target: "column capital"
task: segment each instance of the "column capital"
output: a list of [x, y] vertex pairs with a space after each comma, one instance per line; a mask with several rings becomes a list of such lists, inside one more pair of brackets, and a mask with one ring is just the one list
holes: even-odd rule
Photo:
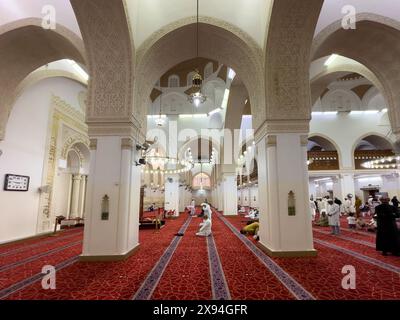
[[119, 136], [128, 138], [132, 139], [136, 143], [143, 143], [145, 140], [145, 136], [140, 127], [136, 126], [131, 122], [88, 122], [88, 134], [91, 139], [98, 137], [111, 136]]
[[300, 119], [302, 120], [268, 120], [263, 123], [258, 129], [256, 129], [254, 136], [257, 144], [263, 138], [271, 134], [273, 135], [287, 133], [296, 133], [301, 134], [308, 135], [310, 128], [309, 126], [310, 120]]
[[121, 141], [121, 149], [124, 150], [133, 150], [135, 145], [134, 140], [131, 138], [122, 138]]
[[89, 146], [90, 150], [97, 150], [97, 144], [98, 140], [93, 138], [94, 139], [90, 139], [90, 143]]
[[80, 174], [74, 174], [73, 177], [74, 182], [75, 181], [79, 181], [82, 180], [82, 175]]

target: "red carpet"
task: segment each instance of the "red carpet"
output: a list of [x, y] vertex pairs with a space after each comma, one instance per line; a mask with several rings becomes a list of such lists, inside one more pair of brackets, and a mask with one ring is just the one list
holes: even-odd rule
[[[349, 240], [314, 232], [318, 257], [312, 258], [273, 259], [276, 263], [317, 299], [346, 299], [350, 300], [373, 299], [400, 299], [400, 274], [394, 272], [340, 251], [344, 249], [400, 268], [400, 259], [395, 257], [384, 257], [367, 245], [349, 241], [352, 239], [374, 243], [374, 237], [369, 234], [360, 234], [342, 230], [342, 235], [349, 238]], [[73, 263], [57, 272], [57, 290], [44, 291], [39, 280], [6, 297], [6, 299], [93, 299], [131, 299], [153, 267], [163, 254], [188, 216], [184, 213], [179, 219], [167, 221], [167, 225], [157, 233], [153, 230], [140, 230], [140, 249], [126, 261], [109, 263]], [[293, 295], [282, 283], [214, 213], [213, 218], [213, 236], [231, 298], [237, 300], [277, 299], [282, 300], [294, 299]], [[201, 219], [194, 218], [171, 258], [153, 294], [152, 299], [212, 299], [208, 249], [205, 238], [194, 237]], [[77, 243], [82, 239], [82, 229], [74, 229], [60, 233], [58, 237], [46, 237], [0, 246], [0, 267], [5, 271], [0, 271], [0, 291], [40, 273], [45, 264], [56, 265], [77, 257], [81, 251], [81, 244]], [[345, 265], [352, 265], [356, 268], [357, 286], [356, 290], [344, 290], [341, 285], [344, 276], [341, 271]], [[228, 220], [238, 229], [245, 225], [243, 217], [229, 217]], [[331, 248], [319, 243], [320, 240], [337, 247]], [[329, 231], [329, 228], [319, 228], [319, 230]]]
[[[318, 251], [318, 257], [314, 258], [292, 258], [290, 259], [278, 258], [273, 259], [287, 272], [295, 278], [298, 282], [318, 299], [325, 300], [367, 300], [400, 299], [400, 275], [380, 268], [357, 259], [341, 252], [316, 244], [315, 247]], [[343, 267], [347, 265], [351, 265], [355, 267], [357, 280], [357, 290], [344, 290], [341, 285], [342, 280], [344, 276], [341, 272]], [[244, 225], [243, 218], [237, 217], [227, 218], [239, 229]], [[371, 256], [375, 254], [374, 249], [366, 247], [359, 252], [367, 253]], [[335, 237], [331, 236], [325, 236], [324, 240], [328, 242], [337, 243]], [[351, 250], [357, 251], [351, 242], [342, 241], [348, 245]], [[381, 255], [377, 254], [374, 258], [385, 261]], [[317, 238], [321, 238], [318, 233]], [[364, 240], [369, 236], [364, 236]], [[397, 259], [392, 257], [387, 258]]]
[[[181, 217], [175, 220], [168, 220], [167, 224], [158, 234], [153, 230], [140, 230], [140, 241], [141, 245], [138, 251], [126, 261], [107, 263], [76, 263], [62, 270], [57, 273], [57, 289], [48, 291], [42, 289], [39, 281], [9, 296], [8, 299], [26, 299], [30, 300], [39, 299], [86, 300], [95, 300], [130, 299], [139, 287], [148, 273], [170, 243], [175, 234], [179, 229], [185, 219]], [[39, 271], [35, 269], [31, 273], [35, 273]]]
[[58, 239], [62, 239], [62, 238], [70, 236], [74, 234], [79, 234], [83, 232], [83, 228], [79, 227], [80, 228], [73, 228], [64, 230], [57, 232], [56, 236], [46, 235], [41, 236], [25, 240], [0, 245], [0, 255], [7, 254], [14, 251], [28, 249], [32, 246], [39, 245], [41, 246], [44, 242], [52, 241]]
[[206, 242], [206, 238], [202, 237], [197, 237], [195, 235], [199, 228], [198, 226], [202, 219], [194, 217], [174, 254], [153, 294], [152, 299], [159, 300], [209, 300], [212, 298], [208, 259]]
[[214, 212], [213, 219], [213, 233], [227, 282], [230, 290], [231, 296], [233, 300], [283, 300], [294, 299], [290, 292], [282, 285], [270, 271], [266, 269], [250, 251], [246, 247], [221, 221]]

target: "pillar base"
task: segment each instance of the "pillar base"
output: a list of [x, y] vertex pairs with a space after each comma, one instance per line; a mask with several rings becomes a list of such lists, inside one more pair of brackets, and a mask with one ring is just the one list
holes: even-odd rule
[[123, 261], [127, 259], [132, 255], [139, 249], [140, 245], [140, 243], [133, 248], [125, 254], [119, 255], [107, 255], [101, 256], [103, 255], [94, 256], [90, 256], [80, 255], [79, 257], [79, 261], [82, 262], [108, 262]]
[[277, 251], [270, 249], [262, 243], [258, 242], [257, 246], [269, 256], [271, 257], [284, 258], [288, 258], [309, 257], [317, 257], [318, 253], [318, 251], [314, 249], [310, 250], [300, 251]]

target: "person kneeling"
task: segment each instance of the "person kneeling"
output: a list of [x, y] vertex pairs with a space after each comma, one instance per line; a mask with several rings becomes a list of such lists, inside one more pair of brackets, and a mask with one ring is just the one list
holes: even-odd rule
[[197, 236], [207, 237], [211, 235], [211, 231], [212, 223], [207, 214], [205, 214], [203, 220], [203, 221], [200, 225], [200, 229], [198, 233], [196, 233], [196, 237]]

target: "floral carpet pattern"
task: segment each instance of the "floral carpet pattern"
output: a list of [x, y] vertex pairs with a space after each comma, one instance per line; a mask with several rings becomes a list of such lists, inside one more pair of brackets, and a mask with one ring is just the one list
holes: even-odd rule
[[[329, 235], [329, 228], [314, 227], [314, 244], [319, 256], [312, 258], [270, 258], [257, 248], [257, 243], [250, 237], [245, 237], [238, 232], [247, 222], [243, 216], [224, 217], [213, 214], [213, 237], [195, 237], [202, 219], [185, 214], [176, 219], [168, 219], [166, 225], [160, 231], [150, 230], [139, 230], [140, 246], [137, 252], [124, 261], [96, 263], [78, 262], [82, 249], [83, 229], [78, 228], [60, 232], [55, 236], [45, 236], [0, 246], [0, 299], [20, 300], [128, 300], [140, 294], [141, 288], [150, 288], [142, 298], [158, 300], [210, 300], [214, 299], [253, 300], [284, 300], [307, 299], [330, 300], [400, 300], [400, 258], [391, 256], [383, 256], [374, 249], [374, 233], [348, 231], [344, 223], [340, 236]], [[41, 287], [42, 269], [46, 265], [56, 266], [57, 274], [55, 290], [46, 290]], [[342, 283], [348, 266], [354, 267], [356, 274], [356, 287], [353, 291], [344, 289]], [[177, 237], [175, 233], [184, 231], [184, 237]]]

